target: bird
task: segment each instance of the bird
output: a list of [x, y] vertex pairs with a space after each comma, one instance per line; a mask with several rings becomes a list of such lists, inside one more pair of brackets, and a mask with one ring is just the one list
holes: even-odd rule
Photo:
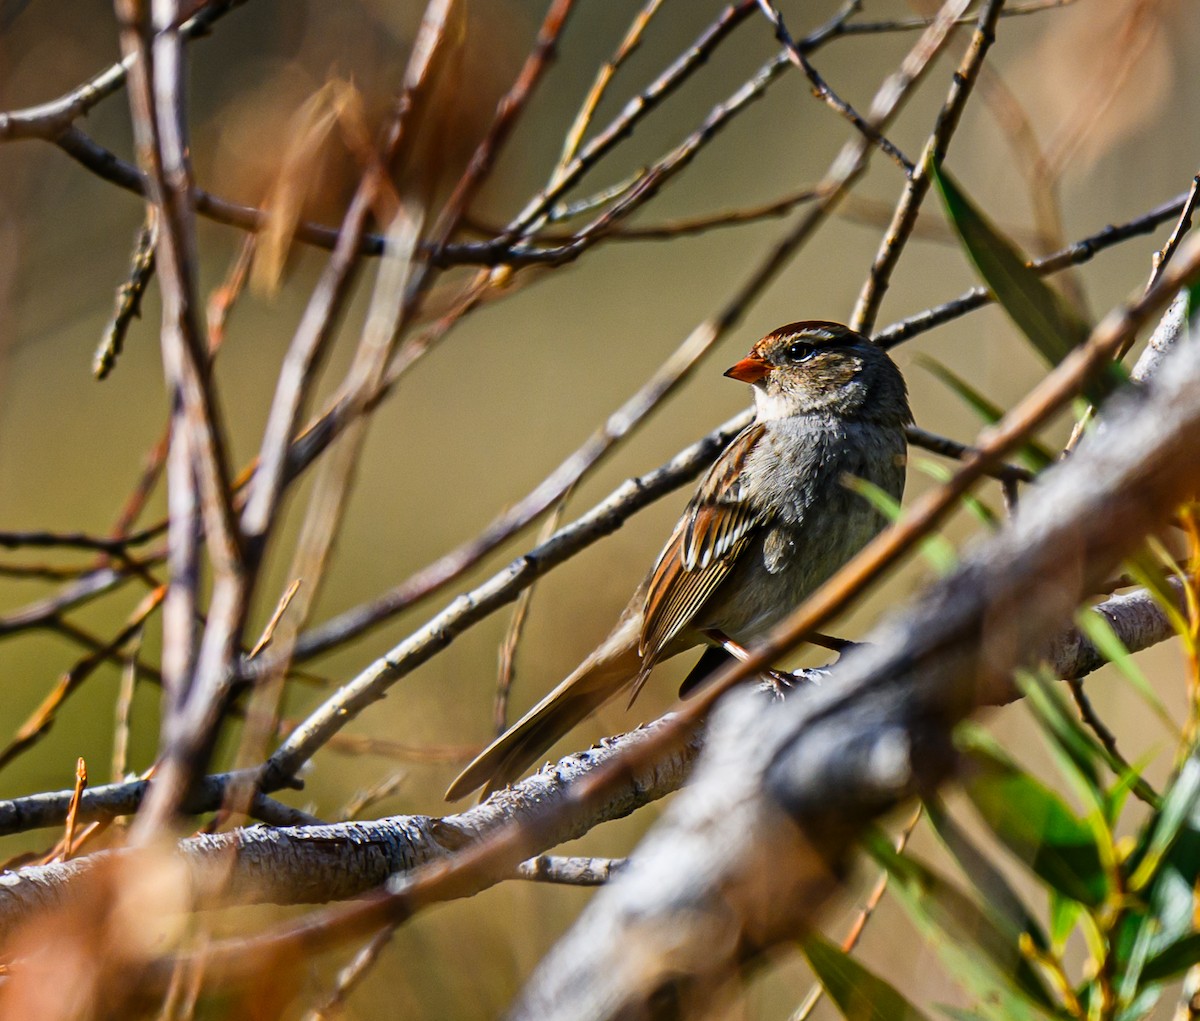
[[874, 504], [846, 484], [849, 477], [864, 480], [899, 500], [905, 484], [906, 428], [912, 421], [904, 377], [883, 348], [849, 327], [830, 321], [809, 320], [792, 323], [771, 331], [723, 375], [751, 386], [756, 418], [732, 440], [703, 477], [656, 562], [603, 642], [567, 677], [508, 730], [483, 750], [450, 785], [445, 798], [454, 801], [483, 786], [487, 794], [514, 781], [564, 734], [613, 697], [628, 690], [631, 704], [656, 663], [700, 644], [707, 649], [684, 684], [685, 689], [703, 679], [722, 658], [740, 657], [885, 527], [886, 521]]

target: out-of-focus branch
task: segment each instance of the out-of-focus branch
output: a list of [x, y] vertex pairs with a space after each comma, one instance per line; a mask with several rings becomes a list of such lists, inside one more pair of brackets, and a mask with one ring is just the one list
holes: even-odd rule
[[[50, 138], [86, 114], [106, 98], [116, 93], [125, 84], [129, 68], [136, 58], [127, 54], [123, 60], [107, 67], [61, 97], [32, 107], [0, 113], [0, 142], [31, 137]], [[209, 0], [199, 11], [180, 26], [180, 35], [187, 40], [205, 37], [218, 19], [243, 4], [247, 0]]]
[[[164, 610], [164, 680], [166, 699], [161, 731], [163, 764], [154, 803], [139, 831], [143, 838], [164, 825], [193, 778], [203, 769], [212, 734], [195, 732], [182, 726], [186, 707], [195, 700], [209, 701], [216, 697], [217, 678], [238, 649], [248, 598], [240, 535], [233, 509], [223, 428], [210, 372], [209, 353], [199, 321], [191, 168], [184, 97], [185, 49], [179, 28], [184, 20], [180, 4], [156, 4], [152, 14], [132, 0], [117, 0], [122, 50], [131, 63], [129, 91], [136, 141], [160, 228], [156, 255], [163, 295], [162, 340], [164, 372], [171, 401], [172, 427], [168, 459], [169, 553], [170, 578]], [[199, 577], [197, 514], [202, 518], [213, 572], [213, 589], [204, 636], [196, 648], [194, 625]]]
[[[205, 870], [225, 867], [232, 852], [234, 881], [239, 896], [273, 903], [295, 903], [351, 898], [477, 841], [484, 840], [510, 817], [525, 818], [546, 801], [565, 806], [587, 776], [632, 745], [648, 740], [665, 721], [659, 721], [570, 756], [461, 813], [439, 819], [403, 816], [374, 821], [323, 825], [261, 794], [251, 803], [251, 815], [275, 827], [293, 827], [283, 832], [253, 828], [183, 841], [179, 848], [194, 870], [198, 886]], [[625, 785], [580, 818], [564, 819], [531, 854], [536, 854], [680, 788], [704, 739], [699, 734], [645, 771], [630, 772]], [[0, 880], [0, 927], [5, 927], [43, 903], [69, 895], [66, 884], [103, 861], [107, 851], [63, 865], [30, 867]], [[1140, 590], [1110, 598], [1089, 611], [1102, 614], [1126, 647], [1135, 653], [1174, 636], [1170, 619], [1152, 594]], [[0, 835], [59, 825], [66, 819], [72, 790], [0, 801]], [[1078, 628], [1070, 627], [1054, 636], [1045, 658], [1051, 672], [1066, 679], [1080, 679], [1107, 663], [1097, 648]], [[148, 784], [147, 780], [93, 787], [83, 791], [77, 814], [80, 823], [134, 813]], [[205, 777], [185, 807], [197, 814], [220, 806], [232, 774]], [[518, 868], [518, 877], [549, 879], [562, 873], [580, 874], [579, 861], [535, 858]], [[1002, 684], [992, 695], [992, 701], [1010, 701], [1018, 693]], [[581, 872], [596, 879], [603, 878], [593, 867]]]
[[709, 1003], [716, 989], [778, 945], [808, 930], [835, 888], [860, 829], [912, 794], [932, 792], [954, 771], [951, 727], [974, 709], [1004, 696], [1013, 668], [1033, 662], [1071, 611], [1148, 535], [1167, 525], [1179, 505], [1200, 491], [1200, 344], [1180, 345], [1155, 383], [1113, 399], [1103, 437], [1084, 442], [1074, 456], [1048, 473], [1004, 530], [977, 545], [954, 573], [933, 585], [912, 607], [887, 619], [837, 664], [820, 686], [801, 691], [776, 713], [765, 713], [746, 696], [728, 699], [714, 718], [704, 754], [690, 785], [634, 854], [630, 867], [593, 900], [568, 935], [543, 962], [512, 1015], [517, 1017], [592, 1019], [654, 1015], [652, 1003]]
[[[948, 438], [930, 432], [913, 425], [905, 427], [905, 434], [910, 444], [953, 459], [962, 460], [976, 453], [976, 449]], [[1006, 483], [1031, 482], [1037, 477], [1034, 473], [1017, 465], [1003, 464], [988, 471], [989, 476]]]
[[[1170, 639], [1175, 634], [1170, 619], [1153, 595], [1143, 589], [1111, 597], [1090, 610], [1103, 615], [1125, 646], [1133, 653]], [[72, 791], [64, 790], [0, 801], [0, 836], [58, 825], [64, 822]], [[1082, 679], [1108, 662], [1089, 638], [1073, 626], [1057, 634], [1046, 654], [1048, 669], [1062, 679]], [[135, 813], [149, 783], [141, 780], [91, 787], [83, 792], [78, 813], [80, 821], [104, 820]], [[201, 814], [220, 807], [228, 783], [240, 778], [227, 774], [204, 777], [184, 807], [189, 814]], [[293, 811], [269, 799], [260, 794], [252, 805], [251, 815], [273, 825], [303, 825], [298, 819], [287, 820], [284, 813]], [[1018, 696], [1014, 687], [997, 694], [997, 701], [1006, 702]], [[247, 771], [240, 779], [251, 780], [254, 771]], [[622, 738], [610, 739], [620, 744]]]

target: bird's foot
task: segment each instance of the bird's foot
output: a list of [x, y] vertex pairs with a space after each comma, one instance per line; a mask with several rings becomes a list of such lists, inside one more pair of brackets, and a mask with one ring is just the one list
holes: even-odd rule
[[772, 692], [775, 699], [781, 701], [785, 699], [792, 689], [796, 686], [799, 679], [796, 675], [786, 671], [771, 669], [762, 673], [765, 684]]

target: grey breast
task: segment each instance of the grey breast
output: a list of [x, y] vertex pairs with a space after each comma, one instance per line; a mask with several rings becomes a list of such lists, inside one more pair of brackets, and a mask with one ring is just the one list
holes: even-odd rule
[[867, 480], [899, 500], [904, 486], [904, 436], [899, 428], [870, 423], [837, 420], [824, 416], [799, 416], [774, 422], [769, 441], [761, 444], [744, 470], [753, 474], [756, 503], [761, 492], [763, 504], [781, 509], [776, 519], [759, 533], [739, 558], [734, 574], [720, 592], [729, 596], [704, 609], [705, 625], [717, 628], [743, 644], [761, 637], [834, 573], [884, 527], [886, 521], [864, 497], [845, 486], [847, 476]]

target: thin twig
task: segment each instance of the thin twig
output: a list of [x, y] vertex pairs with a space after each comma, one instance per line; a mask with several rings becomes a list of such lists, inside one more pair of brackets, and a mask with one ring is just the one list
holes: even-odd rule
[[392, 923], [382, 927], [363, 944], [347, 964], [338, 971], [334, 984], [326, 998], [315, 1008], [305, 1016], [305, 1021], [325, 1021], [340, 1014], [349, 995], [362, 981], [387, 947], [396, 932], [397, 926]]
[[1152, 272], [1147, 284], [1147, 289], [1153, 286], [1178, 248], [1183, 238], [1191, 228], [1193, 215], [1200, 197], [1200, 173], [1197, 173], [1194, 177], [1175, 225], [1161, 249], [1152, 255]]
[[[866, 927], [886, 892], [889, 881], [889, 873], [885, 870], [880, 873], [872, 889], [841, 944], [842, 951], [848, 955], [856, 948]], [[807, 1021], [824, 994], [824, 988], [818, 983], [813, 985], [799, 1007], [788, 1021]], [[897, 837], [894, 847], [897, 854], [903, 854], [910, 838], [923, 815], [923, 807], [919, 804]]]
[[409, 776], [408, 770], [398, 770], [370, 787], [355, 793], [346, 803], [338, 814], [340, 821], [350, 821], [360, 818], [367, 809], [396, 793], [407, 780]]
[[162, 535], [165, 528], [157, 526], [134, 533], [111, 538], [75, 532], [21, 531], [0, 531], [0, 547], [11, 549], [26, 548], [67, 548], [93, 551], [115, 556], [126, 556], [131, 547], [140, 546]]
[[31, 629], [52, 626], [67, 612], [109, 593], [131, 580], [131, 575], [107, 567], [88, 573], [65, 586], [53, 595], [36, 601], [0, 618], [0, 637]]
[[954, 75], [948, 95], [936, 119], [934, 127], [924, 147], [918, 164], [910, 174], [887, 231], [881, 242], [867, 278], [861, 290], [850, 321], [853, 328], [867, 334], [873, 330], [879, 306], [889, 285], [891, 276], [910, 235], [929, 187], [931, 162], [943, 160], [991, 44], [995, 37], [995, 26], [1004, 0], [987, 0], [981, 5], [976, 26], [968, 49]]
[[118, 692], [114, 707], [114, 730], [111, 766], [111, 779], [113, 783], [120, 783], [126, 778], [131, 729], [130, 724], [138, 674], [138, 663], [144, 631], [140, 630], [132, 635], [124, 653], [126, 661], [122, 667]]
[[88, 654], [60, 676], [52, 689], [16, 732], [13, 737], [0, 751], [0, 768], [8, 764], [44, 736], [53, 724], [60, 707], [99, 666], [118, 653], [144, 626], [146, 621], [164, 601], [165, 587], [159, 587], [143, 598], [125, 624], [113, 638], [101, 648]]
[[1136, 773], [1125, 758], [1119, 751], [1115, 736], [1096, 712], [1085, 691], [1081, 679], [1072, 678], [1067, 681], [1073, 699], [1079, 711], [1081, 719], [1093, 732], [1115, 761], [1132, 773]]
[[[508, 703], [515, 672], [516, 653], [520, 642], [535, 586], [532, 584], [523, 590], [515, 606], [499, 652], [499, 661], [493, 707], [493, 728], [498, 737], [508, 726]], [[560, 501], [546, 520], [537, 537], [537, 545], [543, 544], [558, 530], [569, 493]]]
[[584, 135], [600, 102], [618, 69], [639, 46], [644, 32], [664, 0], [646, 0], [644, 6], [635, 16], [614, 55], [600, 68], [588, 93], [564, 139], [563, 148], [551, 179], [551, 186], [557, 183], [557, 179], [576, 156]]
[[804, 73], [810, 82], [812, 94], [848, 121], [873, 144], [877, 146], [910, 177], [915, 169], [913, 163], [888, 139], [875, 127], [869, 123], [847, 102], [837, 95], [815, 68], [788, 31], [781, 13], [771, 0], [758, 0], [759, 8], [774, 26], [776, 38], [785, 48], [789, 60]]
[[[127, 55], [121, 62], [110, 65], [61, 97], [29, 108], [0, 113], [0, 142], [30, 137], [51, 137], [88, 113], [103, 100], [119, 91], [125, 83], [129, 66], [135, 61]], [[211, 0], [179, 27], [180, 35], [187, 40], [205, 38], [217, 20], [243, 4], [247, 0]]]
[[[909, 443], [940, 455], [962, 461], [976, 453], [975, 448], [927, 431], [911, 424], [904, 429]], [[1005, 483], [1032, 482], [1036, 477], [1035, 473], [1018, 465], [1002, 464], [986, 472], [989, 476]]]
[[270, 645], [276, 628], [302, 583], [301, 579], [297, 578], [292, 581], [285, 590], [258, 640], [248, 653], [248, 658], [252, 659]]
[[114, 315], [106, 327], [93, 360], [93, 374], [98, 379], [104, 380], [114, 367], [123, 349], [126, 335], [133, 319], [140, 318], [142, 298], [154, 274], [155, 266], [155, 248], [157, 243], [158, 221], [151, 206], [147, 211], [147, 217], [137, 236], [128, 279], [118, 287]]
[[81, 797], [87, 786], [87, 768], [84, 758], [78, 757], [76, 763], [74, 792], [68, 810], [61, 850], [53, 859], [64, 861], [69, 859], [74, 852], [78, 809]]
[[[1099, 252], [1133, 237], [1151, 233], [1157, 226], [1177, 216], [1183, 207], [1187, 197], [1183, 194], [1158, 206], [1142, 215], [1118, 225], [1109, 225], [1049, 256], [1031, 261], [1028, 265], [1040, 274], [1047, 275], [1066, 267], [1087, 262]], [[893, 324], [875, 334], [873, 339], [883, 347], [888, 349], [929, 330], [991, 303], [994, 299], [989, 290], [982, 286], [972, 288], [952, 300], [933, 306]]]

